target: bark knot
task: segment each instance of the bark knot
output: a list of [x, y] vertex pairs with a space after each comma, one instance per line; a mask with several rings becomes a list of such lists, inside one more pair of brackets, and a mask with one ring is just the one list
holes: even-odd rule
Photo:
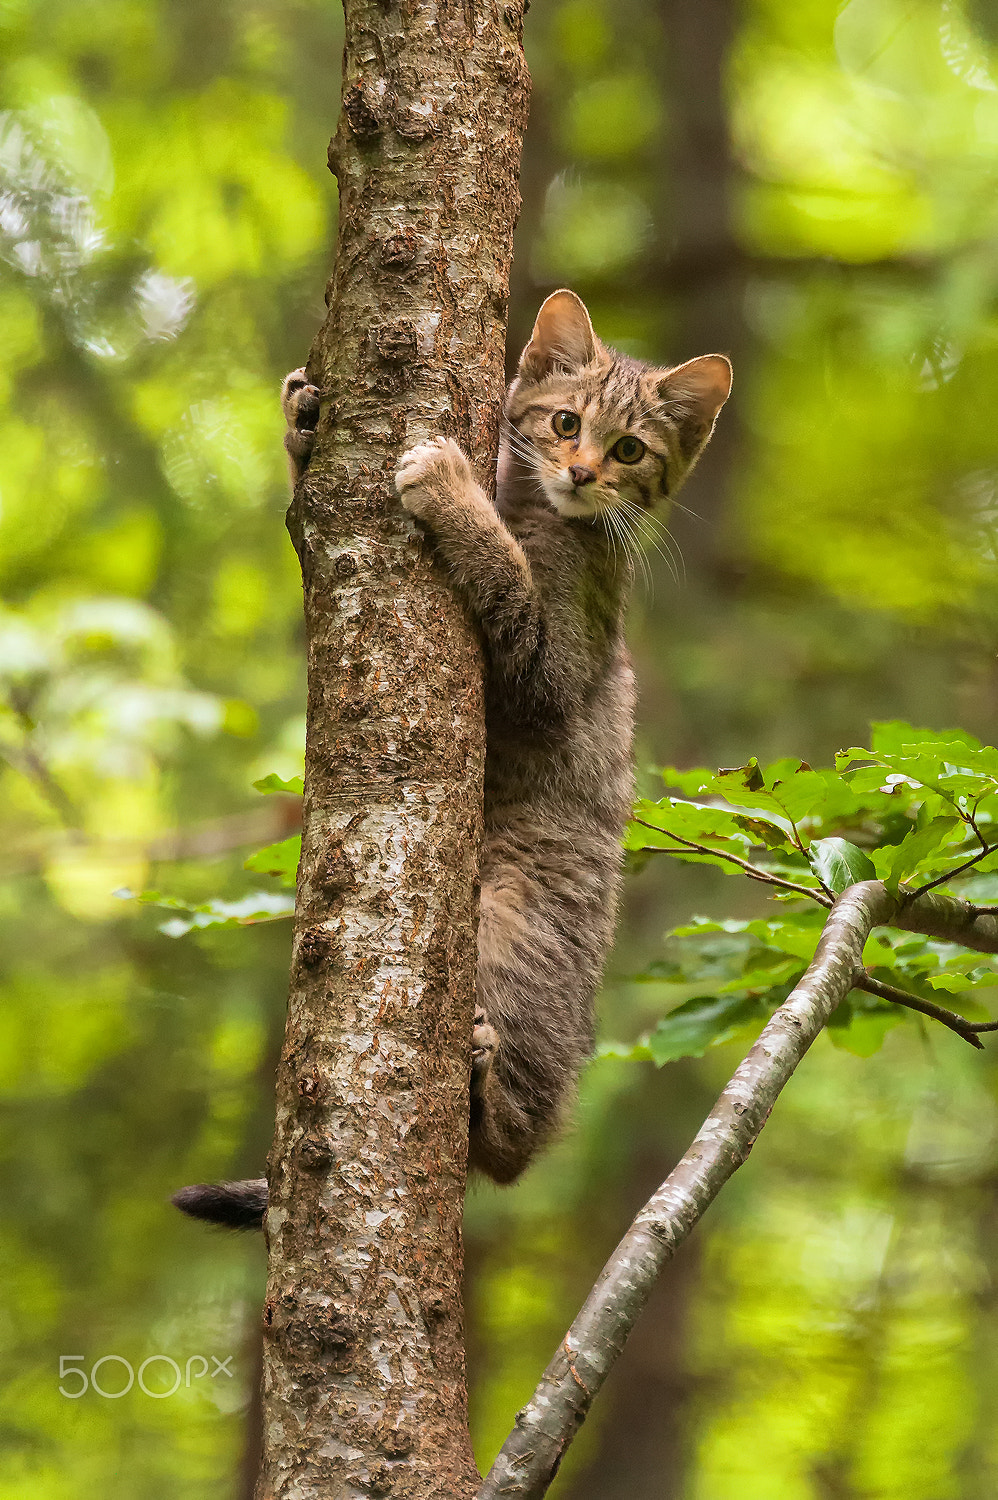
[[316, 968], [331, 961], [337, 945], [335, 936], [320, 924], [305, 929], [300, 936], [297, 953], [299, 964], [308, 969]]
[[415, 1436], [411, 1421], [404, 1415], [396, 1425], [391, 1423], [387, 1417], [380, 1422], [375, 1430], [375, 1435], [379, 1446], [384, 1453], [390, 1457], [403, 1457], [410, 1453], [415, 1446]]
[[403, 318], [384, 323], [375, 330], [375, 343], [379, 357], [389, 364], [405, 364], [414, 361], [418, 352], [418, 343], [415, 325], [411, 320]]
[[410, 143], [419, 144], [438, 132], [437, 122], [428, 114], [417, 108], [400, 108], [396, 113], [394, 121], [396, 132]]
[[394, 269], [405, 269], [414, 262], [419, 248], [419, 238], [412, 229], [404, 229], [386, 237], [381, 246], [381, 264], [387, 268]]
[[356, 83], [346, 91], [343, 97], [342, 108], [343, 114], [354, 137], [361, 141], [373, 140], [380, 132], [384, 124], [379, 109], [380, 100], [376, 99], [371, 89], [362, 83]]
[[306, 1136], [301, 1142], [299, 1149], [300, 1159], [304, 1168], [310, 1171], [319, 1172], [324, 1170], [335, 1161], [335, 1153], [332, 1142], [326, 1137], [320, 1136]]

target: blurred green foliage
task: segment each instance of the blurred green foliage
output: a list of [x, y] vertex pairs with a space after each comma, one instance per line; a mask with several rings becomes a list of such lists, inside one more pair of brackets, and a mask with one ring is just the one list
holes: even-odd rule
[[[6, 1387], [0, 1497], [246, 1494], [237, 1479], [263, 1269], [260, 1244], [203, 1235], [164, 1206], [181, 1182], [258, 1173], [269, 1142], [271, 1074], [284, 1018], [288, 900], [304, 722], [298, 568], [281, 526], [285, 477], [276, 390], [319, 324], [335, 223], [335, 185], [324, 164], [336, 109], [342, 22], [326, 1], [6, 0], [0, 7], [0, 810], [5, 828], [0, 889]], [[601, 335], [638, 356], [682, 359], [717, 347], [733, 353], [736, 392], [672, 522], [688, 574], [634, 600], [632, 638], [642, 692], [641, 792], [657, 802], [663, 785], [644, 765], [771, 764], [792, 749], [816, 766], [866, 736], [869, 720], [962, 725], [989, 744], [998, 736], [996, 662], [998, 24], [981, 0], [709, 0], [547, 0], [527, 17], [534, 94], [511, 312], [514, 353], [544, 292], [570, 281], [587, 300]], [[995, 1494], [997, 1081], [990, 1055], [909, 1024], [886, 1031], [874, 1002], [817, 1044], [741, 1173], [665, 1280], [551, 1493], [604, 1500], [982, 1500]], [[603, 1009], [606, 1035], [628, 1050], [645, 1035], [661, 1068], [604, 1055], [585, 1077], [577, 1125], [514, 1191], [472, 1190], [467, 1213], [469, 1344], [476, 1447], [488, 1462], [617, 1237], [690, 1139], [758, 1016], [747, 1011], [800, 970], [803, 938], [757, 890], [704, 863], [652, 859], [633, 877]], [[169, 1399], [59, 1395], [59, 1358], [232, 1355], [235, 1379], [198, 1377]], [[918, 857], [953, 859], [959, 828], [912, 821], [897, 793], [887, 851], [935, 826]], [[940, 955], [887, 944], [878, 961], [922, 967], [914, 981], [973, 979]], [[846, 840], [878, 859], [858, 822]], [[675, 1000], [695, 1009], [658, 1029]]]

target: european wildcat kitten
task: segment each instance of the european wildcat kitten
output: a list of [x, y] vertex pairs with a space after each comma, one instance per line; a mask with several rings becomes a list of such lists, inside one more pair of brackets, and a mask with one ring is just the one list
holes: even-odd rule
[[[472, 1049], [470, 1164], [500, 1183], [514, 1180], [558, 1125], [593, 1041], [593, 1001], [613, 932], [620, 880], [621, 834], [632, 800], [631, 744], [635, 693], [622, 624], [632, 569], [616, 550], [637, 519], [674, 493], [705, 446], [731, 385], [731, 365], [723, 355], [704, 356], [672, 369], [656, 369], [607, 348], [597, 339], [582, 301], [564, 289], [546, 299], [507, 393], [494, 504], [478, 485], [460, 447], [445, 437], [420, 443], [401, 458], [395, 478], [402, 505], [424, 525], [482, 633], [486, 654], [485, 846], [482, 861], [477, 993]], [[266, 1182], [185, 1188], [173, 1201], [195, 1216], [243, 1226], [260, 1223], [266, 1204]], [[319, 394], [295, 371], [282, 392], [293, 478], [300, 477], [311, 451]]]

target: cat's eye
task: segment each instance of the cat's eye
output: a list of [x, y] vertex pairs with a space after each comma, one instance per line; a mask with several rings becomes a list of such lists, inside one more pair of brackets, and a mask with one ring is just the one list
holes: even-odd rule
[[645, 445], [642, 441], [632, 436], [624, 436], [614, 445], [611, 451], [613, 457], [625, 464], [635, 464], [643, 457], [646, 450]]
[[581, 426], [581, 420], [577, 413], [568, 410], [564, 410], [555, 413], [552, 419], [552, 426], [557, 435], [564, 438], [571, 438], [579, 433]]

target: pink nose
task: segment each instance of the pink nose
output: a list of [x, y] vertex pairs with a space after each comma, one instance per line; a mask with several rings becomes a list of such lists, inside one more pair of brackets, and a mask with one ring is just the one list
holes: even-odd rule
[[569, 472], [573, 482], [577, 488], [594, 481], [596, 476], [593, 470], [587, 467], [578, 464], [569, 466]]

